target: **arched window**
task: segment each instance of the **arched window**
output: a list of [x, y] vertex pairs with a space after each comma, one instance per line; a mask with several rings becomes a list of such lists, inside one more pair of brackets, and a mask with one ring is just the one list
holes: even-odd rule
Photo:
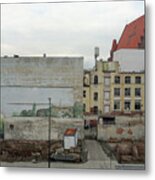
[[94, 84], [98, 84], [98, 76], [96, 74], [94, 77]]

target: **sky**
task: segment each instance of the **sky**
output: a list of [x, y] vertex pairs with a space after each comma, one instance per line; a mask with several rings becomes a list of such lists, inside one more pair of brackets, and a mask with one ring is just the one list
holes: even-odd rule
[[15, 54], [22, 56], [41, 56], [45, 53], [49, 56], [84, 56], [84, 68], [91, 68], [94, 64], [94, 47], [96, 46], [100, 48], [100, 58], [106, 60], [109, 56], [113, 38], [119, 40], [120, 37], [125, 25], [144, 14], [144, 1], [105, 1], [107, 2], [79, 3], [65, 3], [49, 4], [45, 3], [37, 4], [3, 4], [1, 8], [1, 55], [13, 56]]

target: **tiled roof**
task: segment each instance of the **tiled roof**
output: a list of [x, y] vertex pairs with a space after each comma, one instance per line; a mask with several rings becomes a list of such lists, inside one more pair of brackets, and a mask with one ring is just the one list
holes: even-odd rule
[[117, 44], [116, 40], [113, 40], [113, 42], [112, 46], [111, 51], [115, 51], [119, 49], [128, 48], [143, 48], [144, 44], [144, 30], [145, 32], [144, 22], [145, 16], [143, 15], [125, 26], [124, 31], [123, 31], [119, 41]]

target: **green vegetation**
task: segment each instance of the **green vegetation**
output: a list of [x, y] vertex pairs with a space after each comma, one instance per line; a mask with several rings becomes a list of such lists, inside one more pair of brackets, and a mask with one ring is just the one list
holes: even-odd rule
[[4, 121], [2, 117], [0, 117], [0, 137], [4, 132]]
[[82, 104], [79, 102], [75, 102], [73, 108], [73, 117], [78, 118], [82, 118], [83, 116], [83, 104]]
[[[79, 102], [75, 102], [73, 106], [74, 107], [69, 107], [64, 109], [60, 107], [58, 107], [52, 106], [51, 109], [51, 116], [54, 117], [61, 117], [66, 118], [64, 117], [71, 118], [82, 118], [83, 116], [83, 105]], [[28, 110], [24, 109], [19, 113], [20, 114], [14, 112], [12, 116], [15, 117], [21, 116], [24, 117], [48, 117], [50, 112], [49, 109], [50, 108], [45, 108], [36, 110], [36, 104], [34, 103], [32, 107], [33, 108]]]
[[32, 107], [32, 109], [28, 110], [22, 110], [20, 114], [20, 116], [28, 117], [32, 117], [36, 116], [36, 104], [34, 103]]

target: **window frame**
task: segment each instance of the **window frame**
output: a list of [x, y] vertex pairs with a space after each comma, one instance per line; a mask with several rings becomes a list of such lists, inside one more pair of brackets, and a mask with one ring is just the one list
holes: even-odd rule
[[[120, 76], [115, 76], [114, 79], [114, 83], [116, 84], [120, 84], [121, 80]], [[119, 82], [118, 83], [116, 78], [119, 78]]]
[[[141, 84], [142, 80], [141, 76], [136, 76], [135, 79], [135, 84]], [[137, 80], [137, 78], [140, 78], [140, 81]]]
[[[134, 107], [135, 111], [141, 111], [141, 105], [142, 107], [141, 101], [137, 100], [136, 102], [135, 100]], [[136, 109], [136, 104], [137, 102], [141, 103], [138, 105], [140, 105], [140, 109]]]
[[[131, 101], [126, 101], [128, 100], [124, 101], [124, 111], [131, 111], [131, 105]], [[126, 103], [130, 103], [130, 107], [129, 105], [130, 108], [128, 110], [126, 107]]]
[[97, 85], [98, 83], [98, 75], [94, 75], [94, 84]]
[[[114, 88], [114, 97], [120, 97], [121, 93], [121, 89], [120, 88]], [[118, 90], [119, 89], [119, 94], [118, 96], [115, 90]]]
[[[125, 80], [124, 80], [125, 84], [131, 84], [131, 76], [125, 76]], [[128, 82], [128, 80], [130, 81]], [[128, 78], [130, 78], [128, 79]], [[129, 79], [130, 79], [130, 80]]]
[[93, 97], [94, 101], [98, 101], [98, 92], [94, 92], [94, 93]]
[[[114, 111], [120, 111], [121, 109], [121, 101], [117, 100], [115, 100], [114, 103], [113, 107]], [[115, 103], [119, 103], [119, 108], [115, 109]]]
[[[131, 95], [131, 88], [125, 88], [124, 91], [124, 96], [126, 97], [130, 97]], [[129, 95], [128, 95], [126, 90], [129, 90]]]
[[[135, 89], [135, 97], [141, 97], [141, 95], [141, 88], [136, 88]], [[139, 92], [140, 92], [137, 96], [137, 94], [136, 90], [140, 89], [138, 90], [140, 90]]]

